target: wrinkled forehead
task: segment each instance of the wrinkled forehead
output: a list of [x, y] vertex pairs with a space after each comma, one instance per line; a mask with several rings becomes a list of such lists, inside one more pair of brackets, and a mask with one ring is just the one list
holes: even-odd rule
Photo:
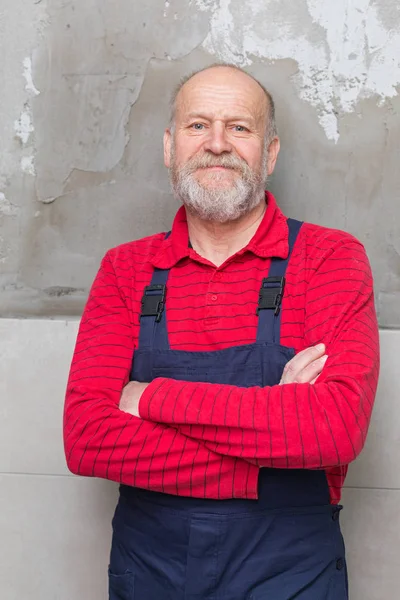
[[268, 101], [265, 93], [261, 86], [249, 76], [244, 73], [222, 68], [217, 68], [199, 73], [189, 80], [181, 89], [176, 99], [176, 121], [185, 121], [189, 115], [202, 114], [213, 119], [219, 119], [226, 120], [232, 118], [251, 119], [259, 125], [263, 125], [268, 114]]

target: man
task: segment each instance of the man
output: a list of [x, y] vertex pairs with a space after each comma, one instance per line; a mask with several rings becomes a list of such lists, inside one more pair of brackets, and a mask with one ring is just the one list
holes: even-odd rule
[[339, 525], [340, 495], [348, 464], [361, 452], [368, 428], [378, 377], [378, 337], [369, 264], [362, 245], [347, 233], [285, 219], [271, 194], [264, 192], [267, 177], [273, 172], [279, 151], [272, 96], [255, 80], [237, 67], [216, 65], [186, 79], [174, 96], [171, 123], [164, 137], [165, 161], [176, 197], [182, 202], [170, 234], [159, 234], [109, 250], [92, 287], [80, 328], [67, 390], [64, 431], [68, 467], [76, 474], [106, 478], [121, 483], [119, 503], [114, 518], [109, 580], [110, 600], [223, 600], [345, 600], [348, 596], [344, 548]]

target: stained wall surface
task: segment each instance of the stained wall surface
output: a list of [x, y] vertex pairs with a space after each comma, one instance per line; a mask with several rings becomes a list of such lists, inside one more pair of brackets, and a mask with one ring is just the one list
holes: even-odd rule
[[399, 166], [400, 5], [398, 0], [249, 0], [121, 0], [117, 3], [106, 0], [0, 0], [1, 101], [0, 106], [0, 315], [7, 316], [79, 315], [100, 259], [108, 247], [168, 228], [177, 206], [170, 193], [167, 174], [162, 163], [161, 135], [167, 122], [169, 94], [182, 75], [220, 59], [246, 67], [275, 95], [282, 146], [278, 168], [270, 185], [282, 208], [292, 216], [351, 231], [365, 244], [373, 266], [380, 323], [384, 327], [400, 326], [400, 172]]

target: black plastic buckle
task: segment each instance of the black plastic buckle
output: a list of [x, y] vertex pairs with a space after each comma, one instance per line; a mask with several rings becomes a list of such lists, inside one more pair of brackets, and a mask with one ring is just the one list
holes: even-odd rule
[[257, 311], [256, 314], [259, 315], [260, 310], [269, 309], [275, 310], [274, 311], [275, 316], [279, 315], [283, 295], [285, 286], [285, 277], [268, 277], [263, 279], [260, 291]]
[[140, 319], [145, 316], [156, 316], [156, 322], [160, 322], [165, 303], [166, 285], [162, 284], [158, 284], [156, 285], [152, 285], [146, 286], [144, 292], [141, 303], [141, 310]]

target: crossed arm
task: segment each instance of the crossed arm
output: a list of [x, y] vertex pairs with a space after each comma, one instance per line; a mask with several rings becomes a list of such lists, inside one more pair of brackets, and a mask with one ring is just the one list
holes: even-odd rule
[[105, 478], [132, 485], [174, 494], [214, 497], [210, 490], [218, 477], [217, 497], [252, 497], [248, 490], [257, 486], [258, 466], [318, 468], [349, 463], [359, 453], [365, 440], [375, 392], [378, 367], [376, 323], [370, 277], [352, 283], [353, 289], [335, 320], [325, 324], [322, 317], [318, 336], [327, 343], [329, 355], [327, 363], [322, 365], [323, 350], [311, 348], [297, 355], [287, 367], [280, 386], [247, 389], [213, 384], [182, 382], [170, 379], [156, 379], [148, 385], [127, 382], [133, 351], [130, 314], [113, 269], [112, 256], [106, 255], [95, 281], [81, 323], [67, 390], [64, 424], [65, 448], [68, 466], [74, 473]]
[[[322, 371], [328, 357], [325, 353], [326, 347], [321, 343], [314, 346], [307, 348], [300, 352], [291, 360], [286, 364], [279, 385], [291, 383], [309, 383], [314, 385]], [[131, 381], [123, 389], [119, 405], [121, 411], [126, 412], [136, 417], [140, 418], [140, 413], [139, 406], [142, 395], [148, 387], [150, 383], [144, 383]]]
[[[133, 381], [127, 384], [121, 396], [120, 409], [139, 418], [170, 425], [190, 438], [202, 441], [207, 448], [225, 456], [238, 457], [258, 466], [285, 468], [321, 468], [346, 464], [356, 457], [363, 443], [363, 430], [358, 426], [357, 437], [348, 434], [347, 438], [336, 440], [328, 417], [329, 402], [320, 402], [312, 387], [324, 376], [323, 369], [328, 357], [325, 353], [325, 344], [318, 344], [300, 352], [286, 364], [279, 386], [249, 389], [226, 385], [201, 384], [201, 391], [196, 389], [197, 385], [179, 381], [160, 379], [152, 385]], [[313, 411], [313, 404], [320, 404], [320, 413], [315, 416], [307, 412], [306, 424], [312, 428], [317, 444], [312, 442], [308, 431], [303, 429], [305, 440], [301, 439], [299, 412], [309, 408]], [[292, 412], [289, 416], [289, 423], [285, 424], [284, 403], [289, 403], [288, 399], [290, 390], [298, 406], [291, 405]], [[272, 451], [272, 429], [276, 422], [279, 439], [286, 442]], [[299, 429], [288, 443], [286, 429], [293, 428], [293, 420], [297, 417]], [[168, 401], [160, 392], [166, 383], [174, 388], [168, 390]], [[279, 406], [280, 416], [276, 410], [271, 420], [272, 407], [268, 405]], [[278, 388], [289, 384], [295, 384], [289, 389]], [[294, 437], [298, 438], [297, 449], [293, 441]], [[327, 436], [322, 437], [328, 423]]]
[[[215, 384], [186, 382], [163, 378], [158, 378], [146, 386], [131, 385], [125, 393], [132, 396], [128, 410], [149, 421], [170, 425], [189, 437], [203, 442], [207, 448], [226, 456], [244, 459], [258, 466], [314, 469], [335, 467], [346, 465], [357, 457], [365, 442], [375, 395], [379, 365], [377, 325], [373, 302], [371, 279], [367, 261], [361, 261], [359, 247], [347, 249], [343, 244], [330, 260], [323, 263], [323, 276], [335, 280], [337, 268], [330, 273], [326, 266], [340, 259], [345, 266], [341, 267], [341, 281], [348, 282], [343, 293], [321, 295], [322, 288], [317, 272], [308, 287], [305, 311], [305, 333], [318, 327], [318, 337], [326, 342], [329, 356], [318, 356], [317, 348], [309, 348], [296, 356], [288, 365], [281, 385], [247, 388]], [[317, 320], [313, 314], [315, 296], [318, 300]]]

